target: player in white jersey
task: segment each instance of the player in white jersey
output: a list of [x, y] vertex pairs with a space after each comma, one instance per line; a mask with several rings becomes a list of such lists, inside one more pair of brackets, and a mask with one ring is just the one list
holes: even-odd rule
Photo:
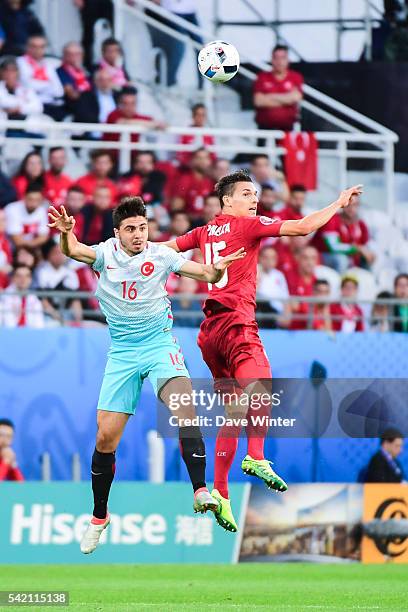
[[[234, 261], [245, 256], [244, 248], [210, 266], [186, 260], [178, 253], [164, 245], [148, 242], [148, 229], [145, 204], [138, 196], [123, 199], [113, 212], [113, 221], [115, 237], [92, 247], [80, 243], [73, 232], [75, 221], [62, 206], [59, 213], [52, 205], [49, 210], [50, 226], [60, 231], [60, 242], [63, 253], [74, 259], [91, 265], [98, 277], [97, 296], [108, 323], [112, 341], [98, 402], [97, 421], [98, 428], [91, 469], [94, 500], [93, 516], [81, 542], [81, 552], [89, 553], [95, 550], [102, 532], [109, 525], [108, 498], [115, 471], [115, 452], [129, 416], [134, 414], [144, 379], [149, 378], [159, 399], [168, 406], [169, 400], [179, 394], [191, 394], [192, 388], [181, 350], [171, 333], [172, 323], [171, 306], [164, 286], [171, 272], [210, 283], [219, 282], [228, 266]], [[215, 511], [219, 503], [209, 494], [205, 480], [205, 447], [199, 427], [190, 425], [196, 415], [192, 401], [189, 406], [179, 406], [178, 417], [180, 447], [194, 490], [194, 510], [198, 512]]]

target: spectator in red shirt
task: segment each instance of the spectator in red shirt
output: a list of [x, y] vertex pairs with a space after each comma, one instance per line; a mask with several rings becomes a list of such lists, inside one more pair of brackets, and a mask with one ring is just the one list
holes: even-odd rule
[[[129, 86], [122, 89], [118, 95], [117, 108], [108, 115], [107, 124], [119, 124], [126, 125], [145, 126], [151, 129], [163, 129], [165, 126], [164, 122], [156, 121], [151, 117], [137, 113], [137, 89]], [[120, 133], [104, 133], [104, 140], [115, 142], [120, 141]], [[136, 143], [140, 140], [140, 133], [131, 133], [131, 142]], [[114, 152], [115, 158], [117, 158], [118, 153], [116, 149]]]
[[170, 206], [171, 210], [184, 210], [194, 218], [198, 218], [202, 213], [204, 201], [204, 197], [214, 190], [214, 183], [211, 177], [211, 171], [212, 163], [210, 154], [206, 149], [201, 148], [194, 152], [191, 162], [191, 170], [187, 172], [179, 171], [176, 175], [170, 189]]
[[273, 187], [269, 185], [263, 185], [260, 195], [257, 211], [257, 215], [261, 216], [265, 216], [271, 218], [280, 218], [280, 213], [275, 210], [275, 207], [279, 200], [277, 193]]
[[308, 244], [306, 236], [294, 236], [292, 237], [284, 237], [278, 240], [274, 238], [267, 238], [263, 240], [261, 244], [262, 246], [269, 245], [273, 245], [278, 254], [278, 269], [282, 271], [287, 278], [294, 274], [298, 266], [297, 261], [297, 257], [301, 250]]
[[350, 202], [349, 206], [344, 209], [341, 214], [336, 215], [322, 228], [317, 233], [313, 241], [314, 245], [323, 253], [323, 260], [325, 264], [334, 268], [341, 273], [346, 271], [351, 265], [367, 268], [374, 262], [375, 254], [371, 251], [367, 245], [369, 238], [369, 231], [364, 221], [359, 218], [358, 210], [360, 203], [360, 199], [354, 196]]
[[[200, 147], [204, 148], [215, 145], [215, 140], [213, 136], [208, 134], [186, 134], [181, 136], [179, 142], [181, 144], [194, 146], [195, 150]], [[207, 110], [205, 104], [199, 103], [192, 106], [192, 120], [191, 127], [202, 129], [206, 127], [207, 121]], [[192, 152], [186, 152], [177, 152], [177, 158], [181, 166], [189, 167], [191, 162]], [[212, 160], [215, 161], [216, 157], [215, 153], [211, 153]]]
[[82, 237], [83, 233], [83, 226], [84, 220], [81, 212], [84, 207], [86, 203], [86, 199], [84, 191], [80, 187], [76, 185], [72, 185], [68, 190], [64, 205], [67, 211], [70, 215], [74, 216], [75, 221], [74, 232], [78, 239]]
[[279, 217], [283, 220], [297, 220], [302, 219], [305, 215], [303, 208], [305, 203], [306, 197], [306, 190], [304, 186], [295, 184], [291, 187], [290, 192], [289, 199], [286, 205], [279, 213]]
[[96, 188], [102, 186], [107, 187], [110, 189], [112, 196], [112, 201], [115, 202], [117, 197], [117, 188], [114, 182], [109, 177], [113, 169], [113, 163], [112, 158], [109, 152], [105, 150], [95, 150], [90, 153], [91, 167], [90, 172], [78, 179], [76, 185], [82, 189], [87, 199], [91, 199]]
[[257, 154], [252, 159], [250, 168], [251, 178], [259, 194], [260, 193], [262, 186], [269, 186], [274, 189], [279, 200], [285, 202], [289, 199], [289, 189], [284, 174], [273, 167], [267, 154]]
[[313, 297], [322, 297], [325, 301], [313, 304], [312, 309], [312, 318], [311, 329], [330, 332], [334, 329], [333, 328], [330, 313], [330, 304], [326, 301], [330, 296], [330, 287], [329, 282], [325, 279], [317, 279], [314, 284], [313, 289]]
[[301, 74], [289, 69], [288, 47], [284, 45], [276, 45], [272, 53], [272, 70], [268, 72], [262, 72], [258, 74], [254, 87], [254, 106], [256, 110], [256, 122], [260, 130], [261, 129], [291, 131], [299, 116], [299, 104], [303, 98], [302, 89], [304, 80]]
[[155, 169], [156, 157], [151, 151], [138, 151], [134, 158], [131, 171], [123, 175], [118, 184], [118, 189], [121, 197], [129, 195], [140, 195], [146, 204], [159, 204], [163, 201], [164, 197], [163, 191], [166, 183], [166, 175], [160, 170]]
[[23, 475], [18, 466], [15, 452], [11, 447], [13, 442], [14, 434], [14, 425], [12, 421], [6, 418], [0, 418], [0, 481], [10, 480], [11, 481], [23, 481], [24, 479]]
[[27, 154], [23, 159], [17, 174], [13, 177], [12, 181], [17, 193], [18, 199], [23, 199], [29, 184], [34, 183], [42, 188], [44, 187], [45, 179], [45, 173], [44, 164], [41, 156], [38, 152], [32, 151]]
[[[313, 288], [316, 281], [315, 270], [318, 263], [318, 251], [313, 247], [307, 246], [300, 251], [297, 257], [298, 267], [296, 271], [287, 277], [290, 296], [313, 296]], [[312, 317], [312, 310], [309, 303], [299, 302], [291, 302], [292, 318], [290, 328], [299, 330], [310, 328]], [[296, 318], [296, 315], [302, 315], [302, 318]]]
[[111, 193], [108, 187], [100, 186], [95, 189], [93, 196], [92, 202], [84, 207], [81, 214], [83, 218], [83, 230], [81, 242], [90, 245], [105, 241], [112, 237], [113, 233], [112, 210], [112, 200]]
[[[341, 303], [331, 304], [330, 308], [330, 312], [332, 319], [333, 330], [348, 333], [356, 331], [364, 331], [363, 313], [360, 307], [355, 303]], [[344, 276], [341, 283], [341, 298], [348, 300], [354, 300], [357, 298], [358, 288], [358, 282], [356, 278], [352, 276]]]
[[73, 182], [69, 176], [63, 173], [63, 171], [67, 163], [66, 153], [63, 147], [52, 147], [49, 152], [49, 169], [45, 172], [44, 179], [44, 189], [43, 194], [46, 199], [55, 206], [63, 205], [69, 188]]

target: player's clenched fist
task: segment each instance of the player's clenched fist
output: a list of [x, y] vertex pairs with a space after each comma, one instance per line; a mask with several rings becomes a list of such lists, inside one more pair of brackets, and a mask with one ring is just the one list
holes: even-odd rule
[[348, 206], [350, 202], [352, 197], [355, 196], [361, 195], [363, 186], [364, 185], [360, 184], [347, 189], [342, 191], [338, 199], [338, 203], [340, 204], [342, 208]]
[[60, 206], [60, 213], [54, 206], [50, 206], [49, 209], [48, 214], [50, 221], [47, 227], [55, 228], [62, 233], [67, 233], [73, 230], [75, 224], [75, 220], [73, 216], [68, 216], [68, 215], [64, 206]]

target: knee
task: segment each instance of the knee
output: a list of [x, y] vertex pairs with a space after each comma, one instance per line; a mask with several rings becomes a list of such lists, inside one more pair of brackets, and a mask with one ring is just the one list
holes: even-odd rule
[[116, 450], [117, 442], [110, 432], [103, 428], [99, 427], [97, 432], [96, 441], [96, 447], [99, 452], [108, 453], [112, 453]]

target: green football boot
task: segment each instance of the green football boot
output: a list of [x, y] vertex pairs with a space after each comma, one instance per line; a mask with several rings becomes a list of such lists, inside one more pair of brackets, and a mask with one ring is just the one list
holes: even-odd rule
[[283, 479], [275, 473], [271, 466], [272, 462], [266, 459], [260, 460], [256, 460], [247, 455], [242, 462], [241, 468], [245, 474], [256, 476], [264, 482], [268, 488], [273, 489], [279, 492], [284, 492], [289, 488]]
[[218, 524], [226, 530], [232, 532], [237, 532], [238, 528], [236, 522], [232, 513], [231, 504], [230, 500], [222, 496], [217, 489], [212, 489], [211, 496], [218, 501], [218, 508], [214, 511], [214, 515], [216, 520]]

